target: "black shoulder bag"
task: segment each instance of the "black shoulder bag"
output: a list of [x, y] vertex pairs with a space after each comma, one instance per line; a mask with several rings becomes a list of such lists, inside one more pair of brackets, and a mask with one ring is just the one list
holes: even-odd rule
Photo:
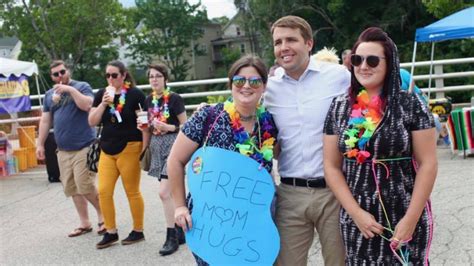
[[90, 148], [87, 155], [87, 164], [90, 171], [97, 173], [98, 171], [98, 164], [100, 156], [100, 140], [102, 128], [102, 126], [99, 126], [95, 140], [90, 144]]

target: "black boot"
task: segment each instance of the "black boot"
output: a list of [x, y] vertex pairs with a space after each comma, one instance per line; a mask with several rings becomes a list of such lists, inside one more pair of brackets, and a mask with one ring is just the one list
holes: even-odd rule
[[163, 256], [169, 255], [173, 253], [177, 250], [179, 246], [178, 239], [176, 233], [176, 229], [174, 228], [167, 228], [167, 235], [166, 240], [163, 246], [159, 251], [159, 254]]
[[186, 243], [185, 234], [182, 228], [179, 226], [175, 224], [176, 233], [179, 245], [185, 244]]
[[99, 249], [107, 248], [113, 244], [118, 241], [118, 234], [116, 233], [112, 234], [107, 232], [103, 235], [103, 239], [100, 242], [96, 244], [96, 248]]
[[123, 246], [124, 245], [127, 245], [135, 243], [141, 241], [145, 240], [143, 232], [134, 231], [134, 229], [125, 240], [124, 238], [121, 242]]

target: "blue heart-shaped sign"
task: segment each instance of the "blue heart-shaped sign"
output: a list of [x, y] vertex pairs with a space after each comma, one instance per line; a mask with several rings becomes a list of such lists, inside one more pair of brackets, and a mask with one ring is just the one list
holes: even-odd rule
[[205, 147], [197, 150], [193, 155], [187, 169], [188, 183], [189, 189], [193, 199], [193, 208], [192, 212], [193, 228], [185, 234], [187, 243], [191, 250], [211, 265], [241, 265], [245, 264], [268, 265], [273, 264], [279, 251], [280, 240], [277, 229], [272, 219], [270, 208], [275, 192], [275, 188], [272, 178], [269, 173], [254, 160], [239, 153], [213, 147]]

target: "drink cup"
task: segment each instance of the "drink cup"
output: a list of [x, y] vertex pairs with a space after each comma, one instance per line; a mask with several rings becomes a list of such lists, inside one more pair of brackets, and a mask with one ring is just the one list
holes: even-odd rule
[[115, 97], [115, 93], [116, 89], [113, 87], [110, 86], [106, 88], [106, 91], [109, 96], [113, 98]]
[[145, 111], [141, 111], [139, 112], [138, 112], [137, 116], [138, 118], [139, 123], [140, 121], [141, 127], [142, 128], [147, 128], [148, 126], [148, 113]]
[[59, 93], [53, 92], [52, 99], [52, 100], [55, 104], [59, 103], [60, 99], [61, 99], [61, 95]]

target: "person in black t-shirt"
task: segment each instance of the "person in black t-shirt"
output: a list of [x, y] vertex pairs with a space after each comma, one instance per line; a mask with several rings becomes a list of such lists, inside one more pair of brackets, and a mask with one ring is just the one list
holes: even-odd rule
[[150, 148], [151, 159], [150, 168], [148, 174], [157, 178], [160, 182], [159, 193], [163, 206], [167, 228], [167, 234], [165, 243], [159, 252], [162, 256], [172, 254], [178, 249], [179, 245], [185, 243], [184, 233], [181, 227], [175, 227], [174, 218], [174, 205], [171, 196], [171, 188], [169, 183], [166, 162], [172, 146], [177, 136], [180, 126], [185, 123], [187, 119], [183, 100], [180, 95], [169, 91], [166, 85], [168, 78], [168, 72], [166, 66], [159, 64], [154, 65], [150, 65], [147, 73], [153, 92], [145, 99], [145, 108], [148, 112], [148, 124], [143, 124], [137, 119], [138, 128], [151, 133]]
[[118, 235], [115, 220], [115, 211], [113, 197], [115, 185], [120, 175], [129, 202], [133, 220], [133, 229], [127, 238], [121, 241], [122, 245], [132, 244], [139, 241], [144, 240], [143, 230], [144, 208], [143, 198], [140, 191], [140, 182], [141, 172], [139, 158], [147, 144], [149, 138], [146, 132], [140, 132], [137, 128], [137, 113], [145, 103], [145, 96], [142, 91], [136, 88], [133, 79], [121, 61], [111, 61], [106, 68], [106, 76], [109, 86], [99, 91], [95, 96], [92, 109], [89, 114], [89, 125], [94, 126], [101, 124], [103, 128], [100, 141], [101, 153], [98, 168], [99, 183], [98, 184], [100, 205], [102, 210], [107, 231], [102, 240], [95, 246], [99, 249], [108, 247], [118, 240]]

